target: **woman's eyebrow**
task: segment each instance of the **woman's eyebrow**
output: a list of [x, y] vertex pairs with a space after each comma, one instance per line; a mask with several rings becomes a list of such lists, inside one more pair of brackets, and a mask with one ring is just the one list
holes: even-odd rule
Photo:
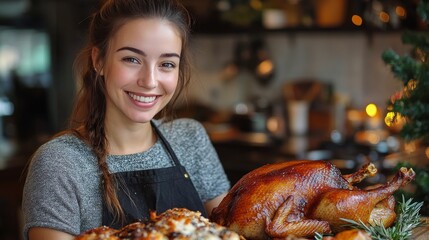
[[[117, 50], [117, 52], [125, 50], [131, 51], [137, 54], [144, 56], [146, 56], [146, 54], [145, 52], [140, 50], [136, 48], [130, 47], [122, 47]], [[165, 58], [174, 57], [180, 58], [180, 55], [176, 53], [165, 53], [161, 54], [161, 57], [167, 57]]]
[[123, 48], [119, 48], [116, 52], [122, 51], [124, 50], [128, 50], [140, 55], [145, 56], [146, 56], [146, 53], [136, 48], [130, 47], [121, 47]]
[[180, 55], [176, 53], [165, 53], [160, 55], [162, 56], [160, 57], [166, 57], [167, 58], [172, 57], [176, 57], [180, 59]]

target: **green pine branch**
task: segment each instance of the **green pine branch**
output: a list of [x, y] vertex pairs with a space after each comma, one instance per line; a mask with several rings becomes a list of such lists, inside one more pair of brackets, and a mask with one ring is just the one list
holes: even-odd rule
[[398, 55], [395, 51], [390, 49], [383, 52], [382, 57], [383, 61], [388, 65], [389, 65], [392, 72], [396, 78], [402, 81], [405, 86], [411, 79], [415, 79], [416, 77], [416, 73], [418, 72], [419, 64], [410, 56], [402, 56]]
[[429, 21], [429, 1], [427, 0], [420, 0], [420, 2], [418, 6], [417, 7], [417, 13], [422, 21], [427, 22]]

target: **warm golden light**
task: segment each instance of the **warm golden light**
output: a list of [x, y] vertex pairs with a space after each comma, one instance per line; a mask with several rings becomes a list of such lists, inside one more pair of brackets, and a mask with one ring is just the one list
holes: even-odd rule
[[401, 6], [397, 6], [395, 9], [396, 14], [400, 17], [403, 18], [405, 18], [407, 13], [406, 12], [405, 8]]
[[392, 112], [388, 112], [385, 117], [384, 120], [385, 123], [388, 128], [395, 131], [400, 131], [405, 123], [406, 121], [406, 119], [398, 113]]
[[429, 147], [425, 149], [425, 153], [427, 158], [429, 158]]
[[269, 118], [267, 122], [267, 130], [268, 128], [269, 132], [274, 133], [278, 131], [279, 131], [280, 127], [280, 124], [278, 119], [274, 118]]
[[270, 74], [273, 70], [273, 65], [272, 61], [268, 60], [264, 60], [259, 64], [257, 68], [257, 72], [261, 75], [266, 75]]
[[372, 103], [367, 105], [365, 110], [366, 110], [367, 115], [370, 117], [375, 117], [377, 114], [378, 110], [376, 105]]
[[352, 23], [357, 26], [361, 26], [363, 22], [362, 18], [358, 15], [353, 15], [351, 19]]
[[257, 10], [261, 10], [262, 8], [262, 2], [259, 0], [252, 0], [250, 1], [250, 5], [253, 9]]
[[394, 123], [395, 113], [393, 112], [388, 112], [386, 115], [384, 120], [386, 125], [390, 127], [390, 126], [394, 125]]
[[373, 133], [369, 133], [367, 137], [367, 139], [369, 143], [374, 145], [378, 144], [381, 140], [381, 136], [380, 138], [379, 134]]
[[411, 91], [415, 89], [417, 85], [417, 81], [413, 79], [411, 80], [409, 80], [407, 84], [407, 88], [410, 92]]
[[380, 11], [379, 17], [382, 22], [387, 23], [389, 22], [390, 18], [389, 14], [383, 11], [381, 13]]

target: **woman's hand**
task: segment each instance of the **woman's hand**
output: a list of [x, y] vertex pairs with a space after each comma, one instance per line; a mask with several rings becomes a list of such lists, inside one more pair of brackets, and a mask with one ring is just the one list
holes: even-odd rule
[[31, 228], [28, 233], [28, 239], [31, 240], [73, 240], [75, 236], [63, 232], [48, 228], [36, 227], [35, 228]]
[[213, 209], [218, 206], [223, 199], [227, 194], [227, 192], [224, 193], [216, 197], [215, 198], [208, 201], [204, 204], [207, 214], [210, 216]]

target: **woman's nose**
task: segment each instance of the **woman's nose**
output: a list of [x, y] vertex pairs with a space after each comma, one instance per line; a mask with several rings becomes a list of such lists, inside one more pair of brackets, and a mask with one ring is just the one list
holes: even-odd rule
[[158, 84], [156, 75], [156, 71], [149, 69], [144, 69], [143, 71], [142, 69], [140, 76], [139, 74], [138, 83], [137, 81], [138, 86], [148, 89], [152, 89], [156, 88]]

